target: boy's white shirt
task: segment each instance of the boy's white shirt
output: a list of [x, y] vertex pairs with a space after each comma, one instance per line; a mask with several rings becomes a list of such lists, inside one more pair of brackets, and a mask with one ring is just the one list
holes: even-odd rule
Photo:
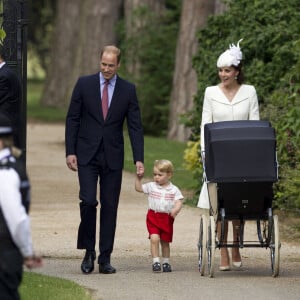
[[171, 211], [174, 207], [176, 201], [182, 201], [184, 197], [183, 196], [180, 190], [174, 185], [170, 182], [168, 186], [164, 187], [163, 187], [158, 184], [154, 182], [150, 182], [142, 184], [142, 187], [143, 193], [148, 195], [148, 201], [149, 209], [158, 212], [170, 213]]

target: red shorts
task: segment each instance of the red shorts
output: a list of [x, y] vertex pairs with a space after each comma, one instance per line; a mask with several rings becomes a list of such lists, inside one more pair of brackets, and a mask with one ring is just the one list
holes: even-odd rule
[[149, 236], [152, 234], [158, 234], [163, 241], [168, 242], [172, 242], [173, 234], [173, 228], [174, 218], [168, 214], [164, 213], [156, 212], [152, 210], [148, 210], [146, 221], [148, 232], [149, 232]]

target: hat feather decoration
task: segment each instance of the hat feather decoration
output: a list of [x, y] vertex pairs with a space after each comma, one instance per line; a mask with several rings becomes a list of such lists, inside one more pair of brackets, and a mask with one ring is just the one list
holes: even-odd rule
[[217, 66], [218, 68], [222, 67], [226, 67], [235, 66], [237, 67], [240, 63], [243, 57], [242, 52], [239, 45], [240, 43], [243, 39], [240, 39], [236, 45], [233, 44], [229, 45], [229, 49], [222, 53], [219, 57], [217, 61]]

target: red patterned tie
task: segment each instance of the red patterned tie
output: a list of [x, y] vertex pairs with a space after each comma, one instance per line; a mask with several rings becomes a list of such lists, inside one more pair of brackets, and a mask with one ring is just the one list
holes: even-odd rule
[[102, 108], [104, 120], [105, 120], [107, 115], [108, 109], [108, 86], [109, 82], [107, 79], [104, 84], [104, 85], [102, 93]]

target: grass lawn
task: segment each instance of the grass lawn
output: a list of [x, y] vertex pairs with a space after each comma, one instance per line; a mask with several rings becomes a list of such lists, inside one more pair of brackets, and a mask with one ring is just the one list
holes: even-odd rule
[[21, 296], [21, 300], [88, 300], [92, 299], [91, 294], [86, 289], [71, 281], [43, 275], [38, 274], [31, 272], [24, 272], [22, 283], [19, 291]]
[[46, 107], [41, 106], [40, 102], [43, 86], [43, 81], [37, 80], [29, 80], [27, 86], [27, 118], [30, 120], [40, 120], [46, 122], [63, 122], [65, 118], [66, 112], [65, 110], [61, 109], [52, 108]]
[[[183, 154], [187, 144], [168, 140], [164, 138], [145, 136], [145, 148], [144, 152], [145, 158], [144, 162], [145, 166], [145, 177], [152, 178], [153, 165], [154, 161], [158, 159], [167, 159], [171, 161], [174, 165], [174, 174], [171, 181], [181, 189], [187, 190], [191, 190], [197, 184], [193, 177], [190, 171], [187, 171], [183, 166]], [[125, 170], [135, 173], [135, 166], [133, 163], [132, 153], [131, 151], [129, 138], [125, 134], [125, 164], [124, 166]]]

